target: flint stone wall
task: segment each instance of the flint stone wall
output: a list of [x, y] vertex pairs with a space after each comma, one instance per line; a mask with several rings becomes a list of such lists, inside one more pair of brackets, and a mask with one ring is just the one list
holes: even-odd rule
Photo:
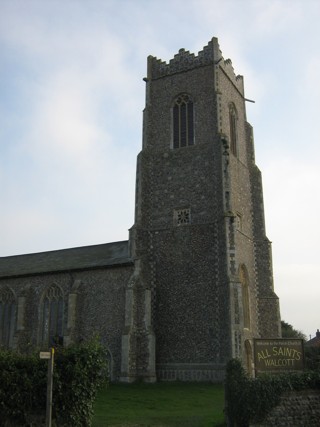
[[283, 394], [280, 404], [271, 411], [264, 421], [258, 424], [251, 424], [250, 427], [275, 427], [273, 426], [282, 427], [319, 427], [320, 423], [320, 390], [304, 390], [302, 391], [293, 391]]

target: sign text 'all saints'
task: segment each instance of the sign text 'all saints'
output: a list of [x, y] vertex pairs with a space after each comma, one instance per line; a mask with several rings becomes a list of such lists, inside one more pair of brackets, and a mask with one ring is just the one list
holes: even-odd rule
[[255, 369], [257, 374], [264, 372], [281, 372], [302, 370], [304, 366], [304, 361], [303, 340], [299, 339], [256, 339], [254, 342], [254, 351]]

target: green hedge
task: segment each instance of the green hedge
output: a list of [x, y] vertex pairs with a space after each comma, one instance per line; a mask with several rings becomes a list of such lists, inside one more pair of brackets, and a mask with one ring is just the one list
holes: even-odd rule
[[[53, 413], [54, 425], [60, 426], [87, 427], [91, 426], [91, 419], [93, 412], [93, 404], [98, 388], [107, 381], [107, 361], [104, 349], [96, 339], [91, 342], [72, 346], [68, 348], [57, 348], [55, 352], [53, 387]], [[0, 426], [3, 427], [7, 421], [16, 426], [29, 426], [31, 417], [37, 415], [45, 415], [46, 401], [47, 369], [47, 360], [39, 360], [39, 353], [32, 356], [26, 356], [10, 352], [0, 351]]]
[[320, 389], [320, 371], [308, 371], [308, 372], [273, 375], [264, 375], [254, 379], [248, 377], [239, 360], [233, 359], [227, 364], [225, 390], [226, 394], [226, 406], [225, 411], [231, 426], [246, 427], [251, 423], [257, 423], [263, 420], [268, 413], [280, 402], [281, 394], [286, 391], [294, 390], [313, 389]]

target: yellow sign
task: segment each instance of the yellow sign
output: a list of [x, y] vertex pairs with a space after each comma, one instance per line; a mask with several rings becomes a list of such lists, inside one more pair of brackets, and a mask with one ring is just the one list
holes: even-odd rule
[[255, 369], [257, 374], [264, 372], [274, 373], [303, 370], [304, 366], [304, 361], [303, 340], [299, 339], [254, 339], [254, 353]]

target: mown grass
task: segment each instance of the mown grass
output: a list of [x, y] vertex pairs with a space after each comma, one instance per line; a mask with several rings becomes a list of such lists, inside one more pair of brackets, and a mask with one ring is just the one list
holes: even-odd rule
[[168, 427], [216, 427], [225, 425], [223, 412], [224, 404], [224, 391], [222, 385], [186, 383], [159, 383], [155, 384], [133, 384], [129, 385], [119, 384], [112, 384], [108, 388], [101, 390], [95, 403], [94, 410], [93, 427]]

